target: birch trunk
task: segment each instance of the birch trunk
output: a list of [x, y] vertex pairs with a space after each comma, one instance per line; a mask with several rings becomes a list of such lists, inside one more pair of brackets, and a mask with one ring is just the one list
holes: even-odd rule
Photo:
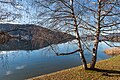
[[100, 31], [100, 24], [101, 20], [100, 22], [101, 12], [101, 1], [99, 1], [98, 12], [98, 20], [96, 32], [94, 45], [93, 49], [92, 60], [90, 67], [90, 69], [95, 69], [95, 66], [97, 58], [97, 53], [99, 41]]
[[74, 31], [76, 35], [76, 38], [78, 42], [77, 41], [78, 44], [79, 52], [82, 63], [85, 70], [87, 70], [88, 69], [86, 60], [84, 56], [84, 52], [82, 48], [82, 45], [81, 45], [79, 32], [77, 22], [74, 11], [73, 6], [73, 0], [72, 1], [72, 5], [71, 3], [72, 9], [71, 8], [72, 12], [72, 16], [73, 18], [75, 31]]

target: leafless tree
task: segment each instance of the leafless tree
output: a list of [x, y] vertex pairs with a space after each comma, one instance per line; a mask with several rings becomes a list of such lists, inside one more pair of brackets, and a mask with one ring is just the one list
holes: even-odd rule
[[[84, 69], [88, 69], [86, 60], [84, 54], [84, 47], [92, 53], [92, 61], [90, 67], [90, 69], [95, 69], [95, 66], [97, 58], [97, 52], [101, 36], [104, 34], [108, 34], [110, 32], [120, 29], [119, 24], [120, 26], [120, 1], [116, 0], [33, 0], [33, 6], [37, 7], [38, 11], [36, 13], [38, 21], [38, 24], [45, 26], [46, 26], [51, 29], [57, 30], [61, 30], [68, 33], [75, 35], [77, 43], [78, 49], [68, 53], [55, 53], [59, 56], [60, 55], [66, 55], [73, 54], [77, 52], [79, 52], [82, 62]], [[94, 40], [92, 49], [87, 45], [89, 45], [85, 39], [84, 37], [89, 37], [90, 35], [90, 39]], [[17, 5], [12, 2], [0, 1], [1, 3], [10, 4], [16, 8], [18, 8], [15, 6]], [[7, 16], [12, 15], [7, 13], [5, 13], [5, 17], [2, 13], [1, 18], [2, 19], [6, 19], [6, 14]], [[11, 0], [13, 1], [15, 0]]]
[[[78, 48], [77, 50], [67, 53], [63, 53], [59, 54], [59, 53], [56, 55], [66, 55], [73, 54], [77, 52], [81, 53], [80, 54], [80, 58], [81, 56], [82, 63], [84, 67], [84, 69], [88, 69], [86, 60], [84, 54], [84, 52], [82, 44], [82, 40], [79, 32], [81, 20], [80, 18], [83, 13], [81, 13], [85, 10], [79, 9], [80, 8], [79, 4], [77, 4], [77, 2], [73, 0], [69, 1], [70, 0], [51, 0], [53, 1], [49, 0], [42, 0], [38, 1], [34, 1], [37, 3], [38, 6], [39, 4], [40, 8], [44, 8], [44, 11], [41, 11], [39, 15], [38, 16], [43, 20], [39, 22], [42, 23], [44, 26], [44, 24], [51, 28], [56, 30], [57, 28], [57, 30], [61, 29], [66, 31], [67, 32], [73, 32], [75, 34], [77, 42]], [[74, 6], [77, 5], [78, 5], [79, 6]]]
[[[88, 5], [82, 5], [80, 2], [80, 4], [83, 8], [87, 9], [86, 12], [86, 17], [89, 17], [89, 20], [86, 18], [83, 19], [83, 24], [89, 26], [91, 30], [92, 29], [96, 30], [92, 33], [94, 33], [94, 41], [92, 53], [92, 61], [90, 67], [92, 69], [96, 68], [95, 67], [96, 62], [97, 58], [97, 55], [98, 51], [97, 53], [99, 42], [102, 40], [100, 39], [103, 34], [109, 34], [109, 33], [114, 31], [114, 30], [118, 31], [116, 30], [120, 30], [120, 26], [119, 28], [120, 24], [120, 2], [117, 0], [102, 0], [92, 1], [86, 0], [86, 3], [84, 3]], [[90, 22], [87, 22], [88, 21]]]
[[[75, 34], [78, 46], [78, 49], [72, 52], [68, 53], [58, 54], [59, 55], [63, 55], [72, 54], [78, 52], [80, 53], [82, 62], [85, 69], [87, 69], [87, 63], [85, 58], [84, 55], [83, 44], [92, 54], [92, 61], [90, 67], [90, 69], [95, 69], [95, 65], [96, 63], [99, 43], [101, 40], [101, 36], [105, 34], [108, 34], [114, 30], [119, 30], [120, 28], [119, 26], [120, 22], [120, 2], [116, 0], [98, 0], [94, 1], [88, 0], [52, 0], [35, 0], [35, 4], [41, 9], [42, 7], [42, 9], [38, 15], [38, 17], [42, 20], [39, 22], [41, 25], [45, 25], [53, 28], [58, 30], [59, 29], [65, 30], [67, 32], [71, 32], [74, 34]], [[88, 33], [84, 33], [84, 37], [86, 34], [86, 37], [90, 36], [94, 36], [90, 38], [93, 40], [94, 39], [92, 51], [90, 48], [87, 44], [88, 43], [84, 42], [82, 36], [83, 32], [81, 32], [81, 30]]]

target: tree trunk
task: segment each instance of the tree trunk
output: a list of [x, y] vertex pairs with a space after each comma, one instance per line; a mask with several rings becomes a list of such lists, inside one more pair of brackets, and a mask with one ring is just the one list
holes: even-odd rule
[[71, 5], [72, 7], [71, 11], [72, 9], [72, 16], [74, 23], [75, 30], [76, 38], [78, 42], [78, 45], [80, 57], [84, 68], [86, 71], [88, 69], [86, 60], [84, 56], [84, 54], [80, 40], [80, 37], [78, 27], [76, 18], [74, 13], [73, 4], [73, 0], [72, 1], [72, 5]]
[[78, 32], [78, 28], [76, 26], [75, 34], [76, 32], [76, 37], [78, 42], [78, 46], [80, 50], [79, 52], [82, 63], [85, 70], [89, 69], [87, 68], [87, 64], [86, 60], [84, 56], [84, 54], [80, 40], [80, 37]]
[[98, 21], [97, 28], [96, 32], [94, 45], [93, 49], [92, 60], [90, 67], [90, 69], [95, 69], [95, 66], [97, 58], [97, 53], [99, 41], [100, 32], [100, 28], [101, 18], [100, 20], [101, 14], [101, 1], [99, 1], [98, 12]]
[[99, 41], [99, 31], [96, 36], [98, 37], [95, 37], [95, 42], [93, 50], [92, 59], [91, 66], [90, 64], [90, 69], [95, 69], [95, 66], [97, 58], [97, 52]]

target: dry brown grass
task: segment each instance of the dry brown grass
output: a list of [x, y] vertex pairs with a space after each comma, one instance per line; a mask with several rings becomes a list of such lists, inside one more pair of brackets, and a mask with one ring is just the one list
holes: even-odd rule
[[115, 55], [120, 54], [120, 47], [114, 47], [104, 50], [105, 53], [109, 55]]

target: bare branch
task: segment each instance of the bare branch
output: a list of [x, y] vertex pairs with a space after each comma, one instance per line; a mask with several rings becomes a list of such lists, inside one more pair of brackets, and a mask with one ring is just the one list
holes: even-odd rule
[[61, 54], [57, 53], [57, 56], [66, 55], [68, 55], [73, 54], [80, 51], [79, 49], [72, 52], [66, 53], [59, 53]]

